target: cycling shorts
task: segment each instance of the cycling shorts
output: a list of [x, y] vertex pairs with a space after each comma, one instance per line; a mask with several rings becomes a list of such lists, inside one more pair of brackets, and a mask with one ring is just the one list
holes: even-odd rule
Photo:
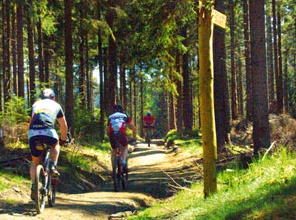
[[40, 142], [45, 143], [47, 145], [55, 147], [58, 142], [59, 141], [55, 138], [49, 136], [41, 135], [37, 135], [33, 136], [29, 139], [30, 151], [33, 156], [38, 157], [43, 153], [43, 149], [37, 149], [38, 143], [40, 146]]
[[121, 133], [123, 132], [114, 133], [112, 131], [109, 137], [110, 143], [112, 148], [114, 149], [118, 147], [119, 147], [118, 143], [122, 145], [122, 146], [126, 146], [128, 145], [128, 141], [125, 135], [125, 134]]
[[146, 123], [144, 126], [144, 128], [152, 128], [150, 129], [154, 128], [154, 126], [150, 124], [153, 124], [151, 123]]

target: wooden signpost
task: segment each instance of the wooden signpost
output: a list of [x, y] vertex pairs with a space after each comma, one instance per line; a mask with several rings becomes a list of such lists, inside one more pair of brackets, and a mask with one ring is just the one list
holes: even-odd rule
[[203, 153], [204, 184], [204, 197], [206, 198], [217, 191], [216, 166], [217, 152], [216, 131], [214, 105], [214, 90], [213, 86], [214, 82], [213, 48], [212, 50], [213, 42], [213, 24], [225, 29], [226, 25], [226, 16], [218, 11], [209, 6], [207, 0], [200, 1], [199, 14], [199, 28], [198, 32], [199, 44], [199, 82], [200, 112], [202, 137]]
[[227, 21], [226, 17], [227, 19], [226, 15], [214, 9], [213, 12], [213, 23], [218, 26], [224, 29], [225, 29], [226, 25], [226, 19]]

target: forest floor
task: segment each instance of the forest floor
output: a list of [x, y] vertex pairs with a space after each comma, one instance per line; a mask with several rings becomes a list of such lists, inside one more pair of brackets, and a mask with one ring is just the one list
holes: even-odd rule
[[[161, 145], [156, 145], [162, 141], [156, 141], [149, 147], [143, 143], [138, 143], [130, 154], [129, 161], [129, 183], [127, 191], [114, 192], [110, 168], [98, 163], [97, 173], [85, 173], [80, 182], [75, 182], [65, 179], [65, 176], [61, 178], [56, 200], [56, 205], [50, 209], [47, 204], [44, 213], [37, 215], [34, 204], [30, 199], [30, 185], [22, 186], [16, 186], [3, 193], [0, 193], [0, 220], [13, 219], [45, 219], [49, 220], [66, 219], [117, 219], [127, 215], [133, 214], [137, 210], [151, 205], [156, 202], [171, 197], [179, 188], [184, 186], [194, 179], [201, 178], [201, 164], [197, 162], [199, 159], [190, 155], [180, 154], [177, 148], [168, 149]], [[15, 201], [13, 204], [6, 204], [2, 201], [8, 198]], [[63, 163], [63, 159], [58, 163]]]

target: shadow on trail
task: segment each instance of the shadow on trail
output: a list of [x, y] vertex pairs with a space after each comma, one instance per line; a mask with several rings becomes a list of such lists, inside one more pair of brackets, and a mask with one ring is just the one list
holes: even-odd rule
[[144, 156], [157, 154], [160, 153], [164, 153], [163, 151], [157, 150], [149, 150], [150, 148], [148, 150], [143, 148], [140, 150], [136, 149], [133, 153], [129, 155], [129, 159], [133, 159], [132, 158]]
[[176, 192], [179, 187], [188, 185], [191, 180], [201, 178], [201, 177], [196, 174], [198, 168], [197, 168], [196, 164], [187, 164], [183, 162], [179, 164], [175, 161], [170, 160], [171, 157], [167, 157], [168, 153], [166, 149], [155, 146], [149, 147], [145, 144], [140, 143], [134, 150], [129, 157], [130, 170], [129, 168], [129, 186], [127, 190], [129, 192], [134, 192], [141, 193], [154, 197], [152, 198], [161, 199], [166, 198], [172, 196]]

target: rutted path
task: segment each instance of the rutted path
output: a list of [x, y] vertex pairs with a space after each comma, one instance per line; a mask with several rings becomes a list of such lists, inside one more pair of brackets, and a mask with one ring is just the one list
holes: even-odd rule
[[140, 208], [151, 205], [159, 199], [163, 199], [169, 197], [173, 192], [173, 188], [169, 186], [174, 181], [181, 182], [185, 179], [192, 179], [198, 171], [198, 166], [193, 166], [193, 161], [197, 158], [182, 158], [176, 159], [174, 156], [175, 154], [162, 147], [157, 146], [153, 143], [149, 149], [146, 144], [137, 144], [137, 146], [130, 155], [129, 160], [129, 182], [128, 189], [123, 192], [113, 192], [113, 186], [112, 181], [103, 186], [99, 186], [92, 192], [77, 194], [67, 194], [58, 192], [55, 207], [49, 208], [47, 205], [43, 214], [37, 215], [33, 203], [29, 202], [26, 204], [13, 207], [8, 211], [0, 210], [0, 220], [23, 219], [44, 219], [48, 220], [69, 219], [73, 220], [84, 219], [105, 219], [127, 215]]

